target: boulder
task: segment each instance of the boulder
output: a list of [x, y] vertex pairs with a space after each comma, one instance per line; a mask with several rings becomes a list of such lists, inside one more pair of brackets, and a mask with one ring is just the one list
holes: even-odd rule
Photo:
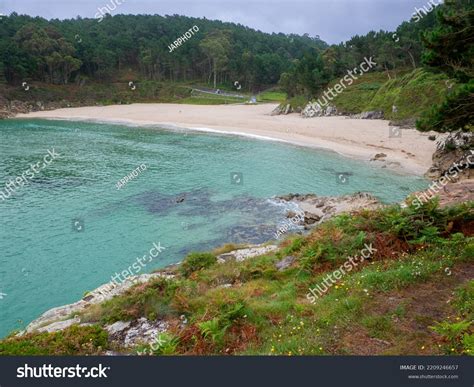
[[432, 166], [425, 175], [427, 177], [431, 179], [439, 179], [442, 175], [447, 174], [451, 177], [455, 177], [453, 174], [449, 174], [449, 170], [457, 163], [461, 164], [465, 164], [463, 168], [460, 167], [461, 172], [458, 172], [456, 179], [459, 180], [474, 178], [473, 165], [468, 166], [467, 157], [473, 154], [474, 144], [474, 133], [468, 132], [458, 131], [439, 136], [439, 140], [437, 142], [437, 148], [432, 157], [433, 162]]
[[387, 157], [388, 156], [384, 153], [379, 153], [375, 155], [371, 160], [371, 161], [375, 161], [383, 159]]
[[384, 118], [384, 114], [383, 111], [368, 111], [360, 114], [360, 119], [382, 119]]
[[276, 268], [280, 271], [283, 271], [291, 266], [296, 259], [294, 256], [287, 256], [275, 264]]

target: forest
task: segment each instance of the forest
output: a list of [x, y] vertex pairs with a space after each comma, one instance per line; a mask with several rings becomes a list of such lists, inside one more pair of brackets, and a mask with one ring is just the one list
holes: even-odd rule
[[[410, 21], [405, 21], [394, 31], [372, 31], [363, 36], [355, 35], [350, 40], [330, 46], [317, 36], [276, 33], [268, 34], [239, 24], [175, 15], [107, 15], [99, 20], [79, 17], [67, 20], [50, 20], [13, 13], [0, 22], [0, 82], [14, 85], [34, 81], [50, 84], [63, 85], [74, 82], [112, 83], [122, 81], [121, 73], [132, 74], [142, 81], [195, 82], [216, 87], [230, 87], [238, 80], [243, 91], [256, 92], [277, 86], [285, 92], [288, 98], [301, 95], [307, 100], [317, 97], [330, 83], [361, 63], [367, 57], [374, 57], [377, 65], [372, 71], [383, 73], [387, 81], [397, 77], [397, 72], [402, 69], [413, 70], [422, 67], [431, 72], [444, 73], [458, 85], [442, 106], [436, 107], [418, 127], [425, 130], [432, 128], [442, 131], [466, 127], [466, 123], [472, 122], [474, 107], [473, 64], [474, 52], [474, 6], [472, 0], [448, 0], [439, 7], [427, 6], [413, 15]], [[187, 33], [191, 36], [170, 52], [169, 46]], [[195, 25], [198, 32], [188, 33]]]

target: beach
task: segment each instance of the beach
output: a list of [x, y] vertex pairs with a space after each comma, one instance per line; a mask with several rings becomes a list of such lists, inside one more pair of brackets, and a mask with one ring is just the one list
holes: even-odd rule
[[154, 125], [164, 127], [224, 133], [270, 140], [282, 141], [302, 146], [332, 150], [343, 155], [369, 161], [377, 154], [383, 153], [387, 156], [376, 162], [382, 166], [412, 174], [423, 175], [432, 164], [432, 155], [436, 148], [435, 142], [428, 139], [429, 133], [422, 133], [413, 129], [400, 129], [401, 135], [390, 136], [389, 122], [384, 120], [371, 120], [353, 119], [341, 116], [329, 117], [305, 118], [298, 114], [272, 116], [271, 111], [277, 106], [273, 104], [247, 105], [226, 105], [208, 106], [173, 104], [156, 104], [138, 104], [84, 107], [60, 109], [51, 111], [41, 111], [17, 115], [18, 118], [35, 118], [106, 122], [111, 122], [136, 125]]

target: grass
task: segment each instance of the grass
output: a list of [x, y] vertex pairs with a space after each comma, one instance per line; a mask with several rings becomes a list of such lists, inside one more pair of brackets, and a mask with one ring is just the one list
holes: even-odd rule
[[[473, 345], [472, 332], [474, 288], [473, 280], [474, 218], [472, 202], [440, 210], [435, 202], [428, 202], [417, 210], [413, 205], [405, 209], [394, 206], [374, 211], [362, 211], [353, 215], [341, 215], [319, 226], [304, 236], [290, 236], [281, 243], [279, 251], [241, 262], [230, 260], [218, 265], [212, 253], [195, 253], [188, 256], [182, 266], [175, 269], [176, 277], [168, 280], [162, 279], [134, 287], [125, 294], [89, 308], [80, 315], [81, 321], [103, 326], [121, 320], [134, 320], [142, 317], [166, 320], [170, 326], [167, 344], [148, 351], [157, 355], [180, 354], [318, 355], [331, 354], [469, 354]], [[357, 255], [365, 243], [372, 243], [377, 252], [333, 284], [325, 295], [310, 303], [306, 296], [308, 290], [352, 256]], [[35, 334], [22, 338], [8, 338], [0, 343], [3, 354], [16, 353], [21, 348], [25, 353], [38, 351], [38, 339], [42, 349], [54, 351], [54, 334]], [[290, 253], [295, 259], [294, 265], [283, 271], [277, 271], [275, 264]], [[107, 344], [99, 342], [88, 351], [103, 350]], [[82, 352], [81, 346], [73, 345], [66, 350], [76, 353]], [[184, 327], [179, 323], [181, 315], [185, 315], [188, 322]], [[218, 249], [224, 253], [237, 246], [229, 245]], [[113, 348], [126, 354], [129, 349]], [[453, 275], [446, 275], [447, 267]], [[446, 302], [454, 294], [453, 302]]]
[[62, 331], [53, 333], [30, 334], [19, 337], [10, 337], [0, 342], [0, 355], [8, 355], [12, 356], [25, 355], [98, 355], [108, 348], [108, 333], [98, 326], [89, 326], [85, 327], [73, 326]]
[[[444, 75], [431, 73], [422, 69], [417, 69], [409, 72], [405, 71], [391, 74], [394, 78], [390, 80], [384, 73], [368, 73], [361, 77], [335, 98], [334, 103], [338, 110], [344, 113], [359, 113], [365, 111], [382, 110], [386, 119], [398, 120], [418, 118], [424, 112], [429, 110], [433, 104], [442, 103], [448, 91], [446, 84], [447, 79]], [[397, 106], [397, 112], [392, 111], [393, 106]]]
[[287, 97], [286, 93], [283, 92], [278, 90], [269, 90], [259, 93], [257, 96], [257, 102], [265, 102], [263, 103], [270, 102], [280, 102], [280, 103], [285, 101]]
[[[448, 79], [444, 75], [429, 72], [423, 69], [414, 70], [400, 70], [396, 72], [391, 72], [392, 79], [388, 78], [387, 74], [383, 72], [373, 72], [367, 73], [357, 79], [333, 100], [332, 104], [336, 106], [339, 112], [345, 114], [355, 114], [367, 111], [380, 110], [384, 112], [385, 119], [398, 120], [414, 119], [419, 118], [422, 114], [430, 109], [433, 104], [440, 104], [445, 98], [448, 93], [447, 83]], [[303, 108], [307, 103], [307, 99], [303, 96], [297, 96], [283, 103], [288, 103], [294, 108]], [[337, 79], [330, 83], [328, 87], [332, 87], [341, 80]], [[392, 111], [393, 106], [397, 106], [397, 112]]]

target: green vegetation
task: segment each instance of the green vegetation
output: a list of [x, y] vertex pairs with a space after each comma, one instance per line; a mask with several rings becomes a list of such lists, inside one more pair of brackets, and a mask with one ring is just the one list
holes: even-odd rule
[[78, 355], [98, 355], [108, 348], [108, 333], [98, 326], [87, 326], [85, 327], [73, 326], [62, 331], [51, 333], [29, 334], [19, 337], [12, 336], [0, 342], [0, 355]]
[[258, 94], [257, 97], [257, 102], [281, 102], [285, 101], [287, 97], [286, 93], [283, 92], [279, 90], [269, 90]]
[[423, 60], [427, 65], [444, 72], [447, 76], [455, 78], [460, 84], [448, 97], [443, 103], [437, 104], [424, 115], [417, 125], [419, 129], [424, 131], [431, 130], [442, 132], [459, 130], [474, 131], [474, 72], [473, 68], [474, 46], [474, 4], [469, 0], [448, 0], [445, 7], [441, 8], [437, 13], [438, 22], [436, 28], [424, 35], [423, 41], [426, 48]]
[[[102, 87], [108, 87], [111, 83], [122, 82], [127, 88], [129, 80], [140, 84], [145, 81], [176, 82], [198, 82], [204, 84], [212, 84], [215, 88], [222, 83], [232, 89], [234, 81], [239, 81], [244, 90], [255, 92], [276, 84], [282, 72], [289, 68], [293, 60], [299, 58], [309, 49], [327, 47], [320, 39], [307, 36], [263, 33], [244, 26], [219, 21], [181, 16], [137, 15], [108, 15], [99, 24], [96, 19], [80, 18], [65, 20], [36, 18], [13, 13], [7, 17], [4, 16], [0, 25], [0, 78], [10, 84], [18, 86], [26, 80], [30, 83], [41, 82], [58, 85], [83, 82], [102, 83]], [[196, 24], [200, 31], [171, 53], [168, 47], [177, 37], [181, 36]]]
[[[472, 352], [474, 282], [472, 282], [474, 241], [472, 230], [474, 219], [474, 202], [441, 209], [434, 200], [417, 209], [415, 205], [404, 209], [394, 206], [374, 211], [363, 211], [354, 215], [341, 215], [315, 228], [307, 236], [289, 236], [274, 253], [240, 262], [230, 260], [217, 265], [215, 254], [193, 252], [175, 271], [175, 278], [155, 280], [147, 284], [138, 285], [124, 294], [102, 304], [89, 307], [80, 315], [81, 321], [101, 325], [141, 318], [166, 320], [169, 324], [169, 331], [159, 345], [141, 346], [132, 349], [114, 348], [125, 353], [143, 352], [158, 355], [183, 354], [272, 354], [296, 355], [301, 354], [467, 354]], [[53, 344], [62, 333], [42, 334], [6, 338], [0, 344], [1, 354], [68, 351], [83, 354], [82, 339], [77, 339], [81, 345], [62, 346], [59, 351]], [[359, 255], [365, 243], [371, 243], [376, 251], [370, 258], [336, 282], [325, 295], [309, 303], [307, 292], [347, 260], [349, 256]], [[284, 271], [278, 271], [274, 265], [289, 254], [296, 258], [294, 263]], [[97, 339], [88, 351], [92, 352], [107, 348], [106, 342]], [[79, 337], [85, 337], [84, 328], [74, 327]], [[220, 254], [234, 247], [230, 245], [219, 249]], [[187, 322], [184, 326], [178, 321], [185, 314]], [[101, 338], [99, 328], [88, 327]], [[451, 302], [447, 303], [454, 291], [457, 297]]]
[[186, 258], [182, 264], [181, 263], [180, 269], [182, 273], [185, 277], [189, 277], [193, 273], [197, 271], [202, 269], [207, 268], [213, 265], [218, 261], [215, 255], [208, 253], [190, 253]]

